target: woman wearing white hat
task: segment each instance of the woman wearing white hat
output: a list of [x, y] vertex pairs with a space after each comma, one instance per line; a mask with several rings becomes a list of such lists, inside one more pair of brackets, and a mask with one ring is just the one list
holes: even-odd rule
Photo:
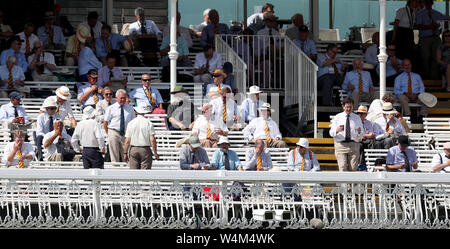
[[320, 166], [316, 156], [314, 152], [309, 149], [309, 141], [305, 138], [300, 138], [296, 144], [296, 148], [290, 151], [288, 157], [288, 163], [289, 171], [320, 171]]
[[247, 92], [248, 96], [242, 103], [241, 105], [241, 109], [243, 113], [244, 120], [247, 124], [253, 119], [259, 117], [259, 115], [258, 108], [262, 106], [264, 103], [263, 101], [259, 99], [259, 97], [262, 92], [258, 86], [254, 85], [249, 88], [249, 92]]
[[375, 140], [374, 148], [380, 149], [385, 148], [383, 149], [388, 149], [395, 145], [397, 141], [399, 135], [405, 135], [406, 132], [402, 124], [396, 117], [397, 112], [393, 107], [391, 103], [387, 102], [383, 104], [382, 110], [383, 116], [377, 118], [373, 124], [374, 131], [376, 135]]
[[[73, 112], [71, 105], [69, 101], [71, 98], [70, 89], [66, 86], [60, 86], [55, 92], [56, 95], [50, 96], [45, 99], [44, 103], [47, 101], [52, 101], [56, 102], [57, 106], [56, 113], [60, 114], [62, 118], [62, 120], [64, 120], [68, 117], [71, 123], [73, 128], [75, 128], [77, 124], [77, 123], [74, 117]], [[43, 113], [45, 110], [44, 105], [42, 105], [39, 113]]]
[[214, 152], [212, 157], [211, 166], [213, 166], [218, 170], [237, 170], [241, 171], [243, 170], [242, 165], [240, 161], [238, 156], [235, 151], [229, 149], [230, 143], [229, 139], [228, 138], [224, 136], [220, 136], [219, 140], [218, 145], [221, 148]]

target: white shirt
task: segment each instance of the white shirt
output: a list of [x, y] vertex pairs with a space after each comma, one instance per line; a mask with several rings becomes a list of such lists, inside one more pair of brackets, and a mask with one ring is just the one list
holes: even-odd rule
[[[162, 33], [161, 32], [154, 22], [151, 20], [144, 20], [145, 22], [145, 26], [147, 33], [148, 34], [152, 34], [156, 35], [160, 33]], [[132, 35], [133, 32], [135, 32], [139, 35], [141, 35], [141, 26], [140, 22], [137, 21], [132, 23], [129, 26], [129, 35]]]
[[[382, 139], [385, 133], [386, 133], [386, 129], [387, 117], [384, 117], [384, 115], [382, 116], [377, 118], [373, 123], [373, 128], [374, 132], [376, 135], [376, 139], [378, 140]], [[393, 130], [395, 135], [396, 134], [398, 135], [402, 135], [406, 134], [406, 133], [405, 129], [400, 121], [395, 117], [394, 116], [395, 123], [393, 123], [389, 122], [389, 128]]]
[[[243, 129], [243, 133], [248, 139], [250, 142], [253, 138], [260, 139], [258, 138], [265, 139], [266, 139], [265, 126], [266, 120], [262, 117], [257, 117], [259, 118], [255, 118]], [[272, 139], [277, 138], [282, 139], [282, 136], [279, 130], [277, 123], [270, 117], [269, 116], [267, 122], [270, 136]]]
[[402, 8], [401, 8], [396, 11], [396, 15], [395, 19], [398, 20], [399, 20], [398, 26], [404, 28], [413, 28], [415, 21], [416, 12], [414, 9], [411, 14], [411, 9], [407, 6]]
[[211, 139], [216, 140], [218, 140], [219, 136], [219, 135], [215, 133], [215, 129], [220, 129], [225, 132], [228, 132], [228, 128], [225, 125], [223, 121], [218, 122], [217, 120], [209, 120], [209, 121], [202, 115], [200, 115], [195, 121], [192, 129], [192, 133], [196, 133], [200, 140], [204, 140], [207, 139], [207, 125], [209, 122], [211, 133]]
[[[221, 69], [223, 65], [221, 55], [216, 52], [214, 52], [212, 57], [209, 62], [209, 72], [211, 73], [216, 69]], [[207, 61], [206, 56], [205, 58], [204, 52], [199, 52], [201, 53], [196, 54], [196, 57], [194, 67], [196, 69], [198, 69], [205, 65], [206, 65]]]
[[[190, 29], [187, 28], [182, 26], [178, 26], [180, 33], [181, 37], [183, 37], [186, 41], [188, 48], [191, 48], [193, 44], [192, 39], [190, 32]], [[170, 26], [167, 26], [163, 31], [163, 39], [168, 36], [170, 35]]]
[[[304, 167], [304, 171], [320, 171], [320, 166], [316, 156], [314, 152], [313, 152], [308, 149], [306, 149], [304, 157], [305, 157]], [[298, 151], [299, 150], [295, 149], [288, 152], [288, 163], [289, 171], [300, 171], [303, 157]], [[310, 158], [310, 154], [311, 152], [311, 156]]]
[[[12, 121], [15, 117], [14, 112], [16, 111], [15, 110], [12, 103], [10, 102], [6, 104], [5, 104], [0, 107], [0, 121], [5, 122], [12, 122]], [[26, 113], [24, 108], [21, 106], [17, 106], [18, 117], [24, 117], [25, 123], [28, 123], [29, 119]]]
[[[346, 126], [347, 114], [344, 112], [340, 112], [342, 113], [337, 114], [332, 121], [331, 126], [329, 133], [331, 137], [334, 137], [335, 142], [343, 142], [345, 139], [345, 133], [347, 128]], [[361, 120], [359, 116], [351, 112], [350, 117], [350, 132], [351, 140], [354, 142], [359, 142], [364, 134], [364, 128]], [[337, 133], [336, 132], [337, 127], [341, 125], [344, 125], [344, 130]], [[360, 132], [358, 132], [358, 128], [360, 128]]]
[[137, 115], [137, 117], [131, 121], [130, 122], [126, 130], [125, 136], [126, 138], [130, 138], [130, 145], [133, 146], [150, 146], [150, 136], [153, 136], [155, 133], [154, 128], [150, 120], [141, 115]]
[[[103, 124], [104, 119], [104, 115], [106, 111], [106, 109], [110, 106], [107, 101], [108, 100], [104, 99], [100, 101], [96, 104], [95, 116], [97, 121]], [[115, 103], [117, 99], [113, 98], [111, 100], [111, 105]]]
[[[96, 27], [93, 27], [94, 38], [96, 39], [101, 38], [101, 29], [103, 25], [101, 22], [97, 21], [96, 25], [94, 26]], [[79, 24], [80, 27], [82, 25], [88, 28], [89, 32], [91, 31], [91, 28], [87, 22], [88, 21], [85, 21]]]
[[[20, 51], [20, 52], [25, 54], [26, 50], [26, 39], [27, 39], [24, 32], [20, 32], [22, 33], [18, 33], [17, 36], [18, 36], [23, 40], [22, 45]], [[33, 52], [34, 44], [37, 41], [39, 41], [39, 38], [35, 34], [31, 34], [29, 38], [30, 52]]]
[[[55, 61], [53, 54], [47, 52], [43, 52], [40, 56], [40, 61], [44, 61], [48, 63], [46, 64], [50, 64], [56, 66]], [[28, 63], [30, 66], [32, 61], [33, 61], [36, 54], [34, 53], [28, 57]], [[52, 74], [52, 72], [46, 67], [48, 66], [44, 66], [44, 70], [43, 74]], [[32, 73], [33, 75], [34, 76], [38, 74], [36, 70], [37, 66], [36, 64], [35, 68]]]
[[[213, 112], [212, 119], [215, 120], [224, 122], [223, 121], [223, 101], [221, 97], [220, 97], [213, 99], [210, 103], [213, 107]], [[227, 117], [226, 118], [226, 122], [231, 125], [234, 121], [234, 116], [238, 114], [238, 110], [236, 102], [230, 99], [227, 99], [226, 104], [226, 113]]]
[[72, 136], [71, 143], [75, 151], [78, 152], [80, 151], [80, 145], [83, 147], [90, 147], [99, 148], [100, 150], [105, 148], [105, 140], [103, 135], [97, 122], [93, 119], [88, 119], [82, 121], [78, 123]]
[[[444, 153], [440, 153], [433, 156], [432, 163], [431, 163], [433, 168], [434, 166], [447, 163], [449, 159], [447, 158], [445, 153], [443, 152]], [[439, 172], [445, 173], [443, 172], [448, 172], [450, 171], [450, 167], [448, 166], [446, 167], [445, 167]], [[442, 158], [442, 163], [441, 161]]]
[[[15, 142], [10, 142], [5, 146], [4, 150], [3, 159], [3, 163], [7, 166], [17, 166], [19, 163], [17, 152], [13, 158], [12, 162], [8, 162], [7, 156], [8, 158], [8, 156], [13, 150]], [[30, 163], [34, 158], [35, 157], [33, 145], [31, 143], [25, 142], [24, 142], [22, 146], [21, 151], [22, 155], [32, 155], [33, 159], [31, 160], [25, 159], [24, 161], [24, 165], [25, 167], [29, 166]]]
[[[69, 100], [65, 101], [62, 105], [61, 103], [57, 101], [57, 97], [58, 96], [54, 95], [46, 98], [44, 102], [49, 101], [53, 101], [57, 103], [58, 106], [59, 104], [59, 113], [61, 116], [63, 120], [67, 117], [70, 118], [74, 117], [72, 108], [70, 103]], [[40, 110], [45, 111], [45, 109], [42, 104]]]
[[370, 105], [366, 119], [372, 122], [373, 123], [378, 117], [382, 116], [382, 104], [383, 104], [382, 100], [378, 99], [374, 99]]
[[264, 22], [264, 17], [263, 13], [256, 13], [254, 14], [253, 14], [247, 18], [247, 26], [249, 26], [254, 23]]
[[[118, 102], [116, 102], [116, 103], [108, 107], [104, 116], [104, 121], [108, 122], [108, 128], [120, 131], [120, 122], [121, 110], [120, 106]], [[124, 110], [125, 126], [125, 130], [126, 132], [127, 125], [130, 121], [136, 117], [135, 112], [132, 106], [128, 104], [124, 104]]]
[[[46, 112], [39, 114], [37, 118], [37, 122], [36, 135], [38, 136], [42, 135], [43, 136], [51, 130], [49, 128], [51, 124], [52, 128], [54, 123], [50, 123], [50, 115]], [[62, 119], [62, 116], [56, 113], [52, 116], [53, 118], [53, 122], [54, 122], [56, 118]], [[65, 128], [62, 129], [65, 130]]]
[[[58, 143], [59, 138], [57, 137], [58, 138], [54, 139], [52, 144], [47, 147], [44, 147], [44, 161], [48, 161], [51, 155], [57, 153], [57, 148], [56, 144]], [[71, 137], [63, 130], [62, 134], [61, 135], [61, 139], [65, 140], [64, 141], [64, 144], [66, 144], [70, 143], [71, 139]], [[46, 133], [43, 139], [43, 146], [47, 140], [55, 134], [55, 130], [52, 131], [47, 133]]]

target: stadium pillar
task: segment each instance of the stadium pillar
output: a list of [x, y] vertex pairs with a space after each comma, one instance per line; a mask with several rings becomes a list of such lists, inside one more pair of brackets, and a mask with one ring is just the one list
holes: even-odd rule
[[379, 36], [379, 49], [380, 53], [378, 56], [379, 63], [380, 67], [379, 76], [380, 74], [380, 98], [381, 100], [386, 91], [386, 64], [388, 56], [387, 57], [386, 50], [386, 27], [385, 29], [386, 23], [386, 0], [379, 0], [380, 14]]
[[[176, 85], [177, 79], [177, 75], [176, 71], [178, 54], [177, 49], [177, 37], [176, 32], [177, 24], [176, 20], [177, 4], [177, 0], [170, 0], [170, 52], [169, 50], [168, 56], [170, 60], [170, 91], [173, 91]], [[171, 94], [171, 102], [173, 97]]]
[[315, 0], [311, 0], [309, 1], [310, 13], [310, 27], [312, 31], [313, 36], [313, 40], [316, 42], [318, 42], [319, 34], [319, 1]]

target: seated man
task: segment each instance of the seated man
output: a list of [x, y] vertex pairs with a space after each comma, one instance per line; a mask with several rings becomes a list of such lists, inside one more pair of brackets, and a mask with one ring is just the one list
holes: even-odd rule
[[298, 27], [298, 34], [297, 38], [292, 41], [310, 58], [315, 62], [317, 59], [317, 54], [316, 47], [314, 41], [308, 38], [309, 34], [309, 30], [307, 26], [306, 25], [302, 25]]
[[167, 117], [169, 122], [169, 130], [190, 130], [193, 125], [194, 119], [195, 118], [194, 113], [194, 106], [188, 94], [188, 91], [183, 88], [183, 87], [179, 85], [170, 93], [173, 95], [173, 99], [168, 107]]
[[122, 81], [122, 85], [120, 88], [126, 89], [127, 83], [127, 79], [123, 74], [122, 70], [118, 67], [116, 67], [116, 58], [112, 55], [107, 55], [106, 60], [106, 65], [102, 67], [98, 70], [98, 81], [97, 85], [101, 88], [105, 86], [113, 87], [112, 86], [112, 80], [117, 79], [123, 79]]
[[219, 139], [219, 135], [226, 136], [228, 135], [228, 129], [223, 121], [217, 120], [211, 120], [213, 106], [210, 104], [205, 104], [202, 108], [202, 114], [195, 121], [192, 130], [191, 136], [198, 136], [201, 142], [202, 147], [206, 147], [209, 148], [213, 147], [217, 147], [218, 139]]
[[103, 25], [103, 23], [99, 20], [98, 19], [99, 16], [97, 12], [95, 11], [90, 11], [87, 16], [86, 20], [82, 22], [78, 25], [78, 29], [80, 27], [84, 27], [89, 30], [92, 38], [95, 39], [99, 39], [101, 35], [101, 28]]
[[129, 35], [132, 35], [135, 31], [138, 35], [142, 35], [149, 34], [154, 35], [154, 36], [162, 34], [162, 33], [157, 26], [152, 20], [145, 19], [145, 11], [143, 8], [139, 7], [137, 8], [136, 8], [134, 13], [137, 21], [130, 24], [129, 29]]
[[[386, 87], [393, 87], [394, 85], [395, 80], [398, 75], [401, 74], [403, 70], [402, 65], [402, 60], [398, 59], [395, 54], [396, 49], [394, 44], [388, 44], [387, 49], [388, 59], [386, 63]], [[379, 69], [380, 65], [378, 64], [376, 68], [376, 71], [379, 77]]]
[[300, 138], [298, 142], [296, 143], [297, 147], [288, 153], [288, 163], [289, 171], [320, 171], [320, 166], [316, 156], [314, 152], [309, 149], [309, 141], [305, 138]]
[[22, 69], [23, 73], [27, 72], [28, 68], [28, 64], [25, 56], [20, 50], [22, 43], [22, 41], [19, 36], [12, 36], [8, 41], [9, 46], [10, 48], [1, 52], [0, 59], [0, 65], [6, 65], [7, 58], [11, 56], [16, 58], [16, 65], [20, 67]]
[[204, 21], [195, 27], [194, 31], [197, 36], [200, 37], [202, 33], [203, 28], [207, 26], [209, 22], [209, 16], [208, 14], [211, 9], [208, 8], [203, 11], [203, 19]]
[[106, 109], [111, 105], [115, 103], [116, 103], [116, 99], [112, 97], [114, 96], [112, 89], [108, 87], [104, 87], [102, 93], [103, 91], [103, 100], [101, 100], [96, 104], [95, 111], [96, 120], [101, 124], [103, 124], [104, 120], [104, 114], [106, 113]]
[[223, 23], [219, 23], [219, 15], [216, 9], [211, 9], [208, 13], [210, 23], [205, 27], [203, 28], [201, 36], [200, 44], [203, 48], [207, 45], [211, 45], [209, 46], [215, 47], [215, 35], [218, 34], [228, 34], [230, 33], [229, 29], [227, 25]]
[[183, 145], [180, 151], [180, 169], [185, 170], [202, 170], [215, 169], [214, 165], [210, 167], [210, 162], [207, 153], [204, 148], [202, 148], [201, 144], [197, 136], [191, 136], [189, 139], [189, 144]]
[[238, 93], [238, 89], [236, 88], [235, 79], [233, 72], [233, 65], [229, 62], [225, 62], [222, 69], [224, 73], [227, 76], [223, 79], [223, 83], [230, 86], [234, 94]]
[[[66, 86], [61, 86], [55, 91], [56, 95], [50, 96], [45, 99], [44, 104], [46, 100], [47, 101], [53, 101], [57, 103], [56, 113], [61, 115], [63, 121], [65, 121], [67, 117], [68, 118], [70, 122], [72, 127], [75, 128], [77, 124], [77, 123], [74, 117], [72, 107], [70, 102], [71, 96], [69, 88]], [[40, 110], [40, 113], [44, 113], [45, 109], [43, 105]]]
[[14, 138], [13, 142], [9, 142], [5, 147], [3, 155], [3, 163], [8, 167], [16, 167], [21, 168], [28, 167], [30, 163], [35, 157], [33, 145], [27, 142], [24, 142], [26, 132], [18, 130], [14, 133]]
[[23, 53], [28, 59], [28, 56], [32, 53], [33, 47], [36, 41], [39, 41], [39, 39], [34, 33], [35, 27], [33, 23], [29, 22], [27, 22], [24, 27], [24, 31], [17, 34], [23, 42], [19, 52]]
[[129, 38], [116, 33], [111, 33], [111, 26], [107, 25], [103, 25], [101, 29], [101, 37], [95, 40], [95, 47], [97, 56], [103, 64], [106, 64], [106, 60], [108, 55], [112, 55], [115, 59], [120, 61], [120, 49], [123, 43]]
[[207, 85], [206, 90], [206, 95], [210, 98], [208, 99], [213, 99], [218, 98], [221, 94], [221, 90], [224, 88], [228, 88], [231, 90], [230, 86], [223, 83], [223, 81], [226, 76], [222, 69], [217, 69], [212, 72], [213, 82]]
[[388, 102], [383, 104], [383, 116], [376, 119], [373, 124], [373, 128], [376, 135], [375, 148], [383, 148], [387, 149], [395, 145], [399, 136], [407, 134], [402, 124], [394, 115], [398, 112], [393, 108], [391, 103]]
[[327, 106], [331, 106], [332, 104], [333, 86], [341, 86], [342, 80], [343, 80], [342, 76], [344, 67], [340, 60], [336, 58], [338, 51], [337, 45], [331, 44], [327, 48], [327, 52], [318, 56], [317, 63], [318, 66], [317, 87], [321, 92], [322, 98], [322, 105]]
[[360, 58], [356, 58], [353, 62], [353, 66], [354, 70], [350, 72], [347, 72], [344, 81], [342, 85], [342, 89], [348, 92], [350, 97], [354, 100], [355, 106], [359, 106], [359, 102], [362, 101], [371, 103], [374, 99], [378, 98], [378, 93], [375, 94], [373, 84], [371, 78], [370, 73], [366, 71], [363, 71], [363, 64]]
[[292, 25], [291, 27], [287, 28], [285, 32], [285, 36], [289, 37], [291, 40], [295, 40], [298, 36], [299, 32], [299, 27], [303, 26], [304, 24], [304, 19], [302, 14], [300, 13], [296, 13], [291, 17]]
[[34, 81], [59, 81], [57, 77], [52, 73], [56, 68], [55, 60], [53, 54], [46, 52], [44, 52], [42, 43], [39, 40], [34, 43], [33, 53], [28, 58], [29, 69], [32, 71], [32, 76]]
[[[189, 48], [187, 42], [187, 40], [181, 35], [180, 30], [177, 30], [177, 50], [178, 54], [177, 63], [177, 67], [192, 67], [192, 63], [190, 59], [188, 58], [189, 52]], [[161, 64], [162, 67], [169, 67], [170, 65], [170, 61], [168, 55], [170, 51], [170, 45], [169, 47], [170, 40], [170, 36], [165, 36], [162, 41], [160, 46]]]
[[398, 145], [391, 147], [388, 151], [386, 161], [386, 170], [393, 172], [412, 172], [413, 170], [418, 168], [418, 162], [415, 150], [413, 148], [409, 147], [410, 143], [408, 136], [400, 135], [398, 141]]
[[141, 76], [142, 86], [137, 88], [128, 94], [131, 99], [136, 102], [136, 105], [139, 105], [141, 103], [145, 103], [151, 110], [150, 114], [167, 114], [163, 107], [164, 102], [158, 89], [151, 87], [151, 78], [150, 74], [144, 74]]
[[[181, 26], [180, 27], [181, 16], [180, 12], [177, 11], [177, 19], [176, 17], [177, 25], [177, 30], [179, 30], [180, 36], [185, 40], [187, 47], [187, 48], [191, 48], [193, 44], [191, 34], [191, 30], [188, 28]], [[167, 38], [168, 38], [170, 42], [170, 25], [168, 25], [163, 31], [163, 41]]]
[[6, 123], [6, 128], [17, 129], [22, 128], [26, 129], [24, 125], [29, 123], [29, 119], [25, 110], [20, 104], [22, 96], [18, 92], [14, 91], [9, 94], [10, 102], [1, 106], [0, 109], [0, 121]]
[[415, 102], [421, 105], [420, 115], [418, 113], [419, 122], [417, 123], [421, 123], [422, 119], [427, 116], [428, 112], [428, 107], [418, 98], [419, 94], [425, 92], [424, 84], [419, 74], [411, 72], [412, 65], [409, 59], [404, 59], [403, 64], [404, 72], [399, 75], [395, 80], [394, 93], [399, 101], [405, 116], [411, 116], [411, 111], [409, 106], [409, 102]]
[[76, 34], [69, 37], [67, 43], [67, 45], [65, 51], [64, 62], [66, 66], [71, 66], [78, 65], [78, 61], [81, 50], [85, 47], [85, 44], [86, 40], [90, 40], [93, 39], [90, 32], [88, 28], [83, 25], [80, 25], [77, 29], [77, 30]]
[[97, 80], [98, 76], [97, 71], [98, 70], [92, 69], [87, 73], [87, 81], [89, 81], [85, 84], [80, 84], [78, 87], [78, 100], [83, 107], [83, 108], [88, 105], [95, 107], [96, 104], [103, 99], [102, 94], [101, 96], [102, 90], [97, 84]]
[[204, 82], [208, 83], [212, 81], [212, 77], [211, 75], [215, 69], [222, 68], [222, 59], [220, 54], [214, 51], [214, 48], [208, 45], [203, 48], [203, 52], [198, 53], [196, 56], [194, 66], [194, 82]]
[[246, 159], [245, 164], [243, 168], [244, 170], [255, 171], [267, 171], [273, 168], [270, 152], [269, 150], [265, 148], [265, 144], [264, 139], [266, 138], [262, 137], [264, 138], [258, 138], [254, 140], [255, 144], [255, 146], [247, 149], [246, 152]]
[[78, 69], [79, 73], [80, 81], [85, 82], [87, 81], [88, 72], [94, 68], [96, 72], [102, 67], [102, 63], [99, 61], [91, 48], [93, 47], [93, 41], [89, 39], [86, 39], [85, 44], [85, 46], [81, 51], [79, 55], [78, 62]]
[[254, 119], [242, 130], [243, 134], [247, 137], [249, 141], [253, 141], [254, 143], [257, 138], [265, 137], [264, 143], [266, 143], [266, 147], [271, 148], [288, 148], [287, 144], [282, 140], [282, 136], [279, 130], [277, 123], [271, 118], [271, 113], [275, 111], [271, 108], [269, 103], [265, 103], [258, 109], [260, 112], [260, 117]]
[[433, 172], [449, 172], [450, 168], [447, 166], [450, 166], [450, 142], [446, 142], [443, 147], [443, 152], [441, 153], [439, 153], [433, 156], [432, 163], [432, 168]]
[[44, 112], [38, 115], [37, 120], [36, 137], [35, 144], [37, 148], [38, 154], [38, 160], [42, 161], [42, 144], [44, 135], [48, 133], [54, 129], [53, 122], [57, 119], [62, 119], [61, 115], [56, 113], [57, 105], [58, 104], [54, 101], [50, 100], [45, 100], [42, 108], [46, 108]]
[[259, 96], [262, 92], [258, 86], [254, 85], [249, 88], [249, 92], [247, 92], [248, 98], [247, 98], [243, 101], [241, 105], [241, 109], [243, 113], [244, 120], [247, 124], [255, 118], [259, 117], [259, 115], [258, 108], [264, 104], [264, 102], [263, 101], [259, 99]]
[[239, 118], [237, 104], [232, 98], [231, 88], [225, 87], [221, 89], [221, 93], [220, 97], [213, 99], [210, 103], [213, 107], [213, 120], [219, 122], [223, 122], [226, 126], [230, 128], [236, 123], [237, 123]]
[[235, 151], [229, 149], [230, 145], [229, 139], [228, 138], [224, 136], [220, 136], [219, 140], [218, 145], [220, 148], [213, 153], [212, 159], [211, 166], [215, 167], [218, 170], [237, 170], [242, 171], [243, 169], [239, 158]]
[[66, 132], [64, 128], [63, 121], [60, 119], [55, 119], [53, 123], [53, 131], [46, 133], [43, 139], [44, 153], [44, 161], [80, 161], [81, 158], [79, 154], [76, 156], [74, 151], [70, 148], [71, 146], [70, 142], [71, 138]]
[[[384, 102], [390, 102], [393, 106], [396, 102], [396, 98], [394, 94], [392, 93], [386, 93], [381, 100], [379, 99], [375, 99], [370, 105], [368, 113], [366, 119], [374, 123], [376, 119], [383, 116], [383, 109], [382, 107]], [[405, 129], [405, 130], [408, 134], [410, 131], [408, 125], [401, 115], [401, 113], [397, 112], [396, 117], [402, 124]]]
[[25, 83], [25, 76], [22, 68], [16, 65], [17, 61], [15, 56], [9, 56], [6, 62], [6, 65], [0, 66], [0, 97], [7, 98], [9, 92], [15, 90], [25, 93], [29, 92], [29, 88], [24, 87]]
[[66, 40], [63, 33], [61, 28], [58, 26], [53, 25], [54, 21], [54, 15], [52, 11], [47, 11], [46, 13], [45, 11], [44, 22], [44, 26], [39, 27], [37, 30], [37, 35], [39, 39], [43, 44], [44, 48], [49, 49], [59, 49], [57, 50], [64, 49], [64, 48], [66, 44]]

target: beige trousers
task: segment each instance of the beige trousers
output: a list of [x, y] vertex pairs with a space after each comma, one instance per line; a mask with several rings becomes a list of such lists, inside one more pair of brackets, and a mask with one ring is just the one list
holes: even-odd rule
[[360, 154], [360, 143], [354, 142], [340, 143], [342, 142], [336, 142], [334, 143], [335, 151], [335, 155], [337, 159], [339, 170], [340, 172], [347, 171], [356, 171], [358, 167], [359, 160]]
[[[60, 153], [55, 153], [51, 155], [48, 159], [48, 161], [63, 161], [63, 155]], [[75, 155], [72, 161], [75, 162], [80, 162], [81, 160], [81, 155]]]
[[351, 97], [354, 101], [354, 107], [356, 110], [359, 106], [360, 101], [367, 102], [370, 104], [374, 99], [378, 99], [379, 97], [379, 93], [371, 92], [373, 93], [366, 93], [364, 92], [360, 95], [358, 91], [353, 91], [351, 95]]
[[[411, 115], [411, 111], [409, 105], [410, 100], [409, 99], [405, 94], [403, 94], [397, 98], [402, 108], [404, 117], [405, 116], [409, 116]], [[425, 117], [428, 115], [428, 107], [422, 103], [418, 98], [417, 101], [414, 103], [417, 103], [421, 105], [420, 114], [421, 115]]]
[[151, 169], [152, 163], [153, 157], [152, 159], [153, 154], [151, 149], [148, 145], [148, 147], [137, 147], [131, 146], [129, 153], [129, 160], [128, 164], [131, 170], [132, 169]]
[[125, 138], [124, 136], [121, 136], [119, 132], [111, 129], [108, 129], [108, 143], [111, 161], [112, 162], [121, 162], [123, 158], [124, 150], [123, 151], [124, 146]]

